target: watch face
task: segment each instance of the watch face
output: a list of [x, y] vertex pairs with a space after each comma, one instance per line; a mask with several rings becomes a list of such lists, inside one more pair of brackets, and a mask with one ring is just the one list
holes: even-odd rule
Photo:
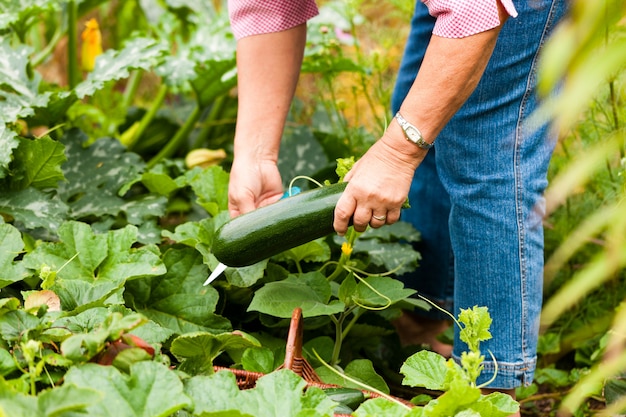
[[415, 129], [413, 127], [409, 126], [408, 128], [407, 126], [406, 132], [407, 136], [413, 141], [416, 142], [420, 141], [421, 138], [421, 134]]

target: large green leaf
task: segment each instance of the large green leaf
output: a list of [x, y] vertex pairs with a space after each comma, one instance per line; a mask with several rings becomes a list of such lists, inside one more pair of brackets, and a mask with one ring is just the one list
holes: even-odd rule
[[39, 189], [56, 188], [59, 181], [63, 181], [65, 178], [61, 170], [61, 166], [66, 160], [63, 143], [52, 140], [48, 135], [44, 137], [32, 140], [28, 139], [20, 139], [20, 146], [14, 151], [13, 178], [11, 182], [11, 188], [17, 190], [23, 189], [31, 186]]
[[19, 33], [23, 33], [32, 25], [39, 22], [39, 16], [43, 13], [49, 13], [58, 9], [62, 3], [68, 2], [65, 0], [55, 1], [45, 0], [2, 0], [2, 11], [0, 14], [0, 30], [11, 29], [15, 30]]
[[159, 64], [167, 50], [167, 45], [148, 38], [135, 38], [128, 41], [121, 50], [108, 50], [101, 55], [97, 57], [94, 70], [90, 72], [86, 80], [77, 85], [75, 89], [76, 96], [80, 99], [93, 94], [104, 87], [107, 82], [119, 80], [129, 77], [131, 70], [140, 69], [148, 70]]
[[163, 260], [168, 272], [161, 276], [148, 279], [128, 282], [126, 286], [125, 297], [130, 305], [155, 322], [179, 335], [192, 332], [200, 331], [219, 333], [230, 331], [231, 327], [228, 320], [214, 313], [219, 297], [217, 290], [210, 286], [203, 287], [202, 284], [208, 276], [207, 266], [203, 262], [202, 255], [193, 248], [171, 248], [163, 255]]
[[9, 215], [17, 222], [22, 224], [25, 228], [30, 229], [43, 228], [50, 231], [56, 231], [67, 217], [68, 210], [68, 206], [53, 195], [49, 193], [45, 193], [35, 188], [28, 188], [20, 191], [8, 191], [0, 193], [0, 212]]
[[384, 398], [373, 398], [361, 404], [353, 415], [356, 417], [378, 417], [382, 416], [389, 417], [420, 417], [424, 416], [422, 408], [416, 407], [410, 409], [395, 402], [390, 401]]
[[[280, 146], [279, 158], [277, 163], [284, 183], [286, 189], [295, 176], [309, 176], [314, 174], [329, 166], [330, 162], [322, 147], [309, 128], [300, 126], [296, 127], [286, 127], [285, 134]], [[295, 185], [300, 185], [304, 189], [308, 189], [311, 184], [307, 184], [303, 179], [302, 182], [296, 182]]]
[[0, 38], [0, 121], [4, 123], [14, 123], [17, 119], [33, 115], [33, 107], [42, 107], [48, 104], [50, 92], [39, 93], [39, 88], [41, 77], [38, 72], [33, 72], [29, 65], [29, 57], [33, 49], [24, 45], [16, 46], [11, 45], [9, 38]]
[[[161, 261], [158, 249], [154, 246], [133, 247], [137, 240], [137, 228], [132, 226], [102, 234], [95, 234], [88, 224], [76, 222], [66, 222], [59, 229], [60, 242], [41, 243], [33, 252], [26, 255], [23, 261], [27, 268], [39, 270], [46, 266], [57, 273], [56, 279], [47, 285], [59, 295], [64, 310], [85, 309], [92, 303], [103, 304], [130, 279], [165, 274], [165, 267]], [[120, 303], [121, 300], [108, 300], [108, 303]]]
[[43, 416], [68, 417], [82, 415], [90, 404], [96, 404], [102, 400], [102, 396], [95, 389], [89, 388], [80, 388], [67, 383], [63, 385], [43, 392], [36, 397], [12, 392], [6, 387], [0, 388], [0, 416], [21, 417]]
[[285, 369], [273, 372], [258, 379], [254, 388], [241, 391], [237, 386], [234, 375], [228, 371], [222, 371], [210, 376], [196, 376], [186, 382], [185, 391], [193, 400], [195, 404], [194, 413], [204, 416], [243, 416], [266, 417], [304, 416], [311, 417], [332, 417], [336, 403], [328, 398], [320, 388], [310, 387], [303, 393], [306, 383], [303, 379], [292, 371]]
[[124, 375], [114, 367], [89, 364], [70, 369], [65, 376], [65, 383], [74, 385], [78, 387], [94, 389], [101, 393], [103, 397], [102, 401], [92, 404], [88, 408], [88, 415], [92, 417], [166, 417], [192, 404], [183, 391], [183, 385], [174, 372], [164, 365], [153, 362], [144, 361], [135, 363], [131, 366], [130, 375]]
[[67, 133], [63, 140], [66, 145], [66, 151], [68, 162], [64, 165], [63, 169], [67, 182], [61, 183], [59, 187], [59, 195], [63, 201], [68, 202], [71, 218], [78, 220], [89, 217], [116, 216], [121, 213], [126, 214], [126, 219], [129, 223], [138, 225], [143, 223], [149, 218], [158, 217], [165, 213], [167, 199], [161, 196], [153, 195], [145, 195], [132, 200], [122, 198], [119, 194], [127, 182], [138, 177], [145, 166], [139, 155], [127, 151], [117, 140], [110, 138], [102, 138], [88, 146], [83, 146], [87, 139], [86, 135], [78, 130], [74, 129]]
[[0, 288], [4, 287], [14, 282], [20, 281], [29, 275], [21, 262], [15, 262], [15, 260], [22, 252], [24, 248], [24, 244], [22, 240], [20, 232], [13, 226], [5, 223], [0, 223]]
[[318, 272], [311, 272], [297, 276], [293, 275], [282, 281], [268, 283], [256, 292], [253, 299], [248, 308], [249, 311], [257, 311], [277, 317], [286, 318], [291, 317], [295, 307], [301, 307], [303, 317], [309, 317], [335, 314], [343, 311], [345, 307], [344, 303], [337, 300], [330, 300], [331, 294], [331, 287], [324, 275]]
[[9, 129], [5, 123], [0, 123], [0, 179], [5, 177], [10, 163], [12, 159], [11, 155], [14, 149], [18, 147], [19, 143], [17, 139], [17, 134], [13, 131]]

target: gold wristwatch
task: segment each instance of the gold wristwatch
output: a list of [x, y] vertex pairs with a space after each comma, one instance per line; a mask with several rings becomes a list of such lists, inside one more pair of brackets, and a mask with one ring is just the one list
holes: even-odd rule
[[398, 111], [395, 116], [398, 123], [402, 129], [407, 140], [413, 143], [419, 147], [427, 150], [433, 147], [434, 143], [433, 144], [429, 143], [424, 140], [422, 135], [418, 128], [405, 120]]

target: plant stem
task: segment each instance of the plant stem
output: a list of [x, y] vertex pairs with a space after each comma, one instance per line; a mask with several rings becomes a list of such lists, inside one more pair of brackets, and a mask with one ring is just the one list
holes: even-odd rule
[[79, 70], [77, 54], [78, 48], [77, 24], [78, 6], [75, 0], [70, 0], [67, 5], [68, 9], [68, 84], [70, 89], [74, 89], [79, 81]]
[[346, 311], [339, 313], [339, 318], [335, 318], [335, 316], [331, 316], [331, 318], [335, 324], [335, 343], [333, 349], [330, 365], [334, 367], [334, 366], [338, 365], [343, 339], [343, 323], [346, 317]]
[[33, 68], [37, 67], [43, 63], [49, 55], [50, 55], [61, 39], [63, 35], [62, 25], [59, 25], [56, 29], [52, 37], [46, 47], [42, 49], [39, 53], [34, 56], [31, 62]]
[[132, 72], [126, 85], [123, 97], [122, 105], [124, 109], [128, 109], [132, 104], [133, 100], [135, 96], [141, 80], [143, 74], [142, 70], [137, 69]]
[[144, 115], [141, 120], [139, 125], [130, 138], [125, 143], [128, 149], [132, 150], [134, 146], [150, 124], [153, 120], [156, 114], [160, 108], [169, 90], [168, 86], [166, 84], [162, 84], [159, 89], [156, 96], [153, 100], [152, 104], [150, 108]]
[[152, 158], [147, 164], [147, 168], [149, 169], [153, 167], [162, 160], [171, 157], [176, 152], [193, 129], [200, 116], [201, 112], [200, 106], [198, 104], [189, 116], [187, 120], [179, 129], [176, 134], [157, 155]]

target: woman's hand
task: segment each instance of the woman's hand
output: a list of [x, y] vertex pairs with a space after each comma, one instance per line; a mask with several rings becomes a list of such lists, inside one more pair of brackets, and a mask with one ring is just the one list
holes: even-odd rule
[[258, 208], [272, 203], [280, 199], [283, 193], [282, 181], [279, 171], [275, 162], [267, 160], [257, 160], [253, 159], [244, 161], [244, 158], [235, 159], [230, 173], [229, 190], [229, 210], [231, 218]]
[[386, 224], [393, 224], [399, 220], [401, 209], [407, 198], [415, 170], [426, 155], [426, 151], [407, 141], [396, 122], [394, 120], [381, 139], [377, 141], [353, 167], [344, 179], [349, 183], [337, 204], [334, 215], [334, 229], [340, 235], [345, 235], [351, 218], [356, 231], [364, 232], [368, 225], [376, 229]]

